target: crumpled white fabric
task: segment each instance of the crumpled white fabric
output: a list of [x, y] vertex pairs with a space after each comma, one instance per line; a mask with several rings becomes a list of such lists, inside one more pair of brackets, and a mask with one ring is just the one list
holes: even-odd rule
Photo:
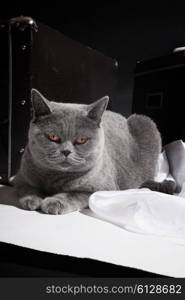
[[184, 243], [185, 243], [185, 199], [182, 198], [185, 197], [185, 144], [181, 141], [176, 141], [164, 147], [163, 153], [159, 157], [158, 164], [156, 170], [156, 175], [155, 180], [160, 181], [167, 179], [176, 181], [181, 188], [181, 193], [174, 195], [170, 195], [149, 190], [150, 189], [133, 189], [122, 191], [100, 191], [92, 194], [89, 200], [89, 207], [98, 218], [108, 221], [125, 229], [131, 231], [144, 234], [148, 234], [160, 236], [167, 238], [174, 238]]

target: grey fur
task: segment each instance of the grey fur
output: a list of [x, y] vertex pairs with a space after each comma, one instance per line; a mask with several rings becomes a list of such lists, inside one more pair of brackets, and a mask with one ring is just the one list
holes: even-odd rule
[[[127, 119], [119, 114], [109, 111], [105, 111], [108, 101], [107, 96], [90, 105], [50, 102], [46, 99], [36, 90], [32, 90], [33, 112], [33, 118], [30, 124], [28, 144], [23, 155], [20, 168], [15, 178], [14, 183], [20, 198], [20, 202], [23, 208], [31, 210], [39, 209], [45, 213], [56, 214], [66, 213], [84, 208], [88, 206], [88, 198], [94, 192], [100, 190], [121, 190], [140, 187], [142, 183], [149, 180], [153, 180], [158, 156], [161, 150], [161, 140], [160, 135], [154, 123], [150, 118], [140, 115], [132, 115]], [[90, 138], [84, 145], [74, 145], [73, 140], [80, 136], [86, 136]], [[59, 143], [51, 142], [46, 136], [47, 133], [51, 133], [61, 136], [61, 140]], [[66, 158], [61, 152], [68, 149], [72, 153]], [[69, 161], [69, 164], [63, 162], [65, 159]]]

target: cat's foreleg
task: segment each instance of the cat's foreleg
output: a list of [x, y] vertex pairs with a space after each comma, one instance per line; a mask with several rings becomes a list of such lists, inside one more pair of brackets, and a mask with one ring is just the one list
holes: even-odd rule
[[21, 207], [27, 210], [36, 210], [40, 208], [41, 203], [43, 200], [43, 199], [40, 193], [35, 189], [29, 186], [25, 186], [23, 187], [19, 187], [21, 188], [17, 189], [17, 193], [19, 197], [19, 203]]
[[55, 196], [45, 198], [42, 202], [40, 207], [42, 212], [49, 214], [64, 214], [79, 210], [81, 210], [87, 207], [88, 207], [88, 200], [91, 193], [82, 192], [80, 193], [75, 192], [71, 192], [69, 193], [62, 193], [54, 195]]

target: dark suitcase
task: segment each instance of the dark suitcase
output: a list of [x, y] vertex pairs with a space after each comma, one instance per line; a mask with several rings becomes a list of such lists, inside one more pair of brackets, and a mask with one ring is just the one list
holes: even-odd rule
[[[20, 17], [1, 24], [0, 37], [1, 42], [0, 53], [0, 93], [1, 97], [0, 120], [0, 183], [7, 183], [10, 177], [14, 175], [18, 169], [20, 161], [27, 139], [30, 117], [30, 108], [31, 88], [33, 87], [39, 90], [50, 100], [66, 102], [86, 103], [87, 104], [105, 95], [109, 95], [111, 100], [115, 97], [116, 87], [117, 62], [113, 59], [68, 38], [61, 33], [47, 26], [28, 17]], [[109, 104], [109, 109], [111, 108], [111, 104]]]
[[184, 51], [173, 53], [166, 56], [153, 59], [146, 61], [137, 62], [135, 73], [133, 104], [133, 113], [145, 114], [151, 117], [156, 123], [162, 135], [163, 144], [166, 144], [178, 139], [185, 139], [185, 120], [184, 116], [185, 90], [185, 58]]

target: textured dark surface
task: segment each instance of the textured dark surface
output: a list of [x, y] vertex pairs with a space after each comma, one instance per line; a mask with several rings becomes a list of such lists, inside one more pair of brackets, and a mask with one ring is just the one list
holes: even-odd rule
[[168, 0], [158, 1], [145, 1], [101, 0], [101, 2], [96, 0], [83, 1], [85, 0], [72, 1], [68, 0], [55, 3], [55, 6], [45, 2], [44, 7], [30, 2], [18, 3], [5, 7], [5, 1], [2, 5], [0, 14], [0, 18], [4, 19], [22, 15], [31, 16], [60, 31], [73, 39], [98, 50], [108, 56], [116, 58], [119, 62], [119, 90], [118, 95], [114, 101], [114, 110], [128, 116], [131, 112], [133, 89], [134, 72], [136, 61], [140, 61], [170, 54], [175, 47], [184, 46], [185, 18], [184, 19], [185, 4], [185, 0], [179, 0], [178, 4]]
[[1, 95], [0, 102], [1, 107], [0, 110], [0, 176], [3, 178], [1, 179], [7, 181], [8, 156], [8, 127], [9, 121], [8, 123], [9, 113], [9, 90], [8, 86], [9, 80], [9, 45], [8, 28], [4, 27], [0, 29], [1, 44], [4, 45], [0, 47], [0, 91]]
[[84, 259], [61, 255], [38, 251], [13, 245], [4, 243], [0, 243], [0, 250], [1, 254], [0, 261], [0, 277], [69, 277], [121, 277], [125, 278], [132, 277], [166, 277], [160, 275], [132, 268], [119, 266], [94, 260], [88, 259]]
[[185, 90], [184, 80], [185, 76], [185, 59], [184, 52], [157, 58], [148, 61], [143, 61], [137, 64], [135, 75], [135, 79], [133, 103], [133, 112], [150, 116], [156, 123], [162, 135], [163, 146], [164, 145], [178, 139], [185, 140], [184, 108]]

